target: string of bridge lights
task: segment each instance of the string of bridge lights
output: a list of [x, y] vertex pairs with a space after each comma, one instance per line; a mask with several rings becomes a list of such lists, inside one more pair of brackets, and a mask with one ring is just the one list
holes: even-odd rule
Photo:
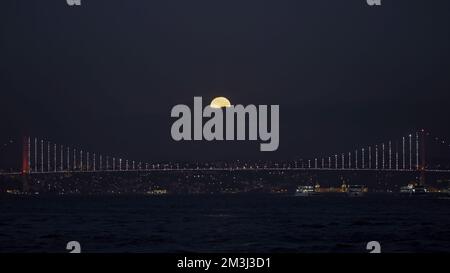
[[[290, 165], [289, 168], [308, 169], [353, 169], [390, 170], [420, 170], [425, 164], [421, 143], [429, 139], [438, 144], [443, 145], [450, 149], [450, 143], [443, 138], [435, 136], [427, 131], [421, 130], [396, 139], [383, 142], [373, 145], [368, 145], [354, 150], [306, 160], [293, 161], [295, 166]], [[24, 139], [24, 144], [27, 162], [23, 162], [23, 171], [31, 173], [62, 172], [81, 172], [158, 170], [163, 164], [151, 164], [98, 153], [94, 153], [81, 149], [74, 148], [68, 145], [60, 145], [43, 139], [28, 137]], [[15, 142], [9, 141], [0, 148], [4, 147]], [[236, 165], [232, 168], [240, 169]]]
[[4, 149], [15, 142], [13, 141], [15, 140], [11, 139], [9, 140], [5, 143], [3, 143], [0, 147], [0, 151]]
[[26, 162], [23, 162], [24, 166], [24, 171], [31, 173], [60, 172], [78, 172], [113, 171], [148, 170], [151, 165], [138, 161], [125, 159], [121, 157], [116, 157], [88, 151], [71, 147], [67, 145], [58, 144], [42, 139], [28, 137], [24, 139], [24, 152], [26, 155]]
[[439, 144], [445, 146], [450, 149], [450, 142], [441, 137], [439, 137], [435, 136], [428, 132], [425, 134], [430, 137], [431, 137], [432, 140], [436, 142], [436, 144]]
[[306, 160], [300, 160], [300, 167], [296, 161], [296, 167], [311, 169], [367, 169], [390, 170], [412, 170], [420, 168], [421, 153], [420, 148], [421, 135], [425, 134], [425, 130], [421, 130], [414, 133], [409, 134], [393, 141], [391, 140], [373, 145], [368, 145], [349, 152], [343, 152], [330, 155]]

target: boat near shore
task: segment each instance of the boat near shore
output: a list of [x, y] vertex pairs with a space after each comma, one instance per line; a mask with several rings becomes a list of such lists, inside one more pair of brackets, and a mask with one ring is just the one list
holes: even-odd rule
[[422, 185], [410, 184], [406, 185], [408, 186], [404, 186], [400, 188], [400, 193], [404, 195], [424, 195], [428, 193], [428, 191], [426, 187]]
[[366, 187], [363, 185], [348, 185], [347, 190], [346, 192], [347, 196], [354, 197], [359, 197], [364, 196], [367, 191], [367, 187]]
[[316, 191], [314, 186], [298, 186], [295, 193], [295, 196], [305, 197], [318, 195], [318, 192]]

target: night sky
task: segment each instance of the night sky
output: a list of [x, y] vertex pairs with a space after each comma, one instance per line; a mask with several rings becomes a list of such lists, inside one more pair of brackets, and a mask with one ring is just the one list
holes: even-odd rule
[[[1, 142], [26, 134], [42, 137], [61, 144], [69, 144], [99, 153], [122, 155], [138, 160], [185, 160], [256, 159], [291, 159], [351, 150], [360, 146], [403, 136], [415, 129], [424, 127], [441, 135], [450, 136], [450, 2], [446, 0], [384, 0], [382, 7], [369, 7], [364, 0], [339, 1], [333, 0], [284, 1], [242, 0], [194, 0], [166, 1], [82, 0], [82, 7], [69, 7], [64, 0], [29, 1], [25, 0], [3, 0], [0, 6], [0, 138]], [[259, 142], [176, 142], [171, 139], [170, 128], [174, 119], [170, 118], [170, 109], [177, 104], [193, 105], [193, 96], [202, 96], [205, 104], [216, 96], [226, 96], [234, 104], [280, 104], [280, 146], [276, 152], [259, 152]]]

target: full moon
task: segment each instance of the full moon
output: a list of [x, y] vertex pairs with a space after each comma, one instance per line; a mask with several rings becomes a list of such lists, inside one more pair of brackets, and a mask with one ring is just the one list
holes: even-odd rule
[[211, 108], [215, 108], [230, 107], [231, 105], [230, 101], [227, 98], [223, 97], [216, 97], [211, 101], [210, 106]]

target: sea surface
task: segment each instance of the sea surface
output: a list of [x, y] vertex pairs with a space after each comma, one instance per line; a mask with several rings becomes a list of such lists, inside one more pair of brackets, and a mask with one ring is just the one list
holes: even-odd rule
[[83, 252], [292, 252], [368, 252], [365, 245], [370, 241], [379, 241], [382, 252], [450, 252], [450, 199], [443, 196], [411, 197], [383, 194], [371, 194], [358, 198], [328, 195], [309, 197], [296, 197], [288, 195], [210, 195], [188, 196], [63, 196], [54, 197], [34, 196], [0, 196], [0, 252], [68, 252], [65, 245], [70, 241], [79, 241]]

